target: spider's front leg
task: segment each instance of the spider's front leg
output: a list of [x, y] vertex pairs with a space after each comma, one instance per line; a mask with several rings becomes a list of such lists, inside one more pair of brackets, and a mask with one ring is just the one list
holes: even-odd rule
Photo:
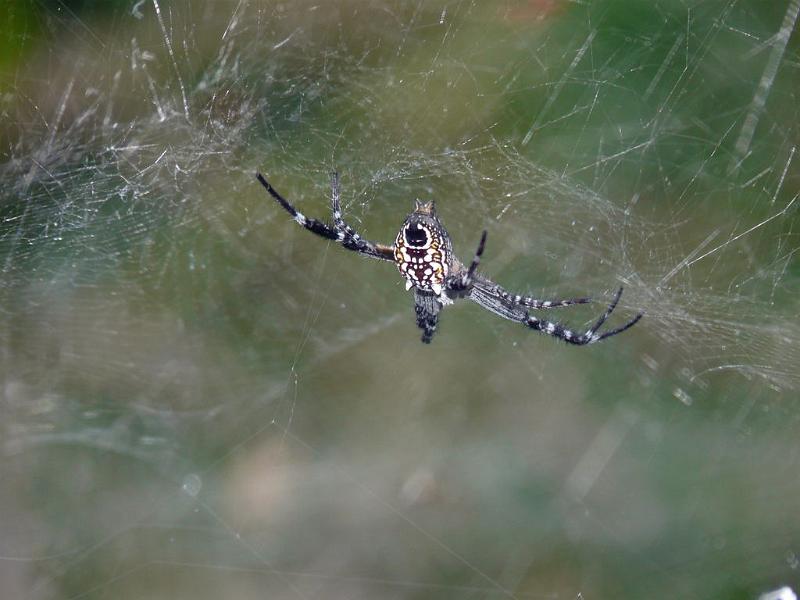
[[444, 287], [449, 296], [460, 298], [468, 294], [474, 283], [474, 275], [477, 268], [480, 263], [480, 259], [483, 253], [488, 232], [484, 230], [474, 257], [470, 265], [467, 269], [462, 268], [455, 273], [446, 278]]
[[362, 237], [348, 224], [343, 220], [340, 203], [339, 175], [334, 171], [331, 175], [331, 207], [334, 224], [330, 225], [317, 219], [307, 217], [297, 209], [276, 190], [264, 177], [261, 173], [256, 173], [256, 178], [266, 190], [292, 217], [299, 225], [321, 237], [340, 243], [343, 247], [369, 257], [394, 263], [394, 247], [371, 242]]

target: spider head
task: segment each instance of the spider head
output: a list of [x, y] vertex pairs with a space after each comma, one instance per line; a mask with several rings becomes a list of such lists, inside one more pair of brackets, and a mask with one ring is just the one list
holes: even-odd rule
[[436, 218], [435, 205], [433, 201], [428, 202], [424, 202], [416, 198], [415, 203], [414, 214], [424, 215], [428, 215]]

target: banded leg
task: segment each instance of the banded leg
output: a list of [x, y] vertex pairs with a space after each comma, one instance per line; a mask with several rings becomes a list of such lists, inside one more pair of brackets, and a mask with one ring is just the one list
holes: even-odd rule
[[276, 191], [267, 180], [260, 173], [256, 173], [257, 179], [267, 191], [292, 217], [298, 224], [318, 235], [327, 239], [341, 241], [339, 234], [337, 230], [318, 220], [306, 217]]
[[533, 329], [558, 338], [575, 345], [585, 345], [597, 342], [623, 332], [638, 322], [643, 317], [641, 313], [624, 325], [602, 334], [596, 333], [614, 310], [621, 296], [623, 290], [621, 286], [606, 310], [589, 330], [582, 333], [576, 333], [555, 322], [540, 319], [527, 315], [524, 324]]
[[438, 314], [442, 306], [433, 293], [420, 291], [419, 289], [415, 289], [415, 309], [417, 326], [422, 330], [421, 342], [429, 344], [436, 330], [438, 322]]
[[361, 237], [343, 220], [340, 209], [338, 175], [333, 172], [332, 177], [332, 209], [334, 220], [334, 227], [315, 219], [306, 217], [276, 191], [272, 186], [261, 174], [256, 173], [257, 179], [272, 197], [289, 213], [298, 224], [318, 235], [327, 239], [339, 242], [346, 248], [373, 258], [394, 262], [394, 247], [385, 245], [373, 243]]
[[488, 231], [484, 230], [474, 257], [469, 267], [447, 278], [445, 284], [445, 288], [449, 291], [454, 292], [456, 296], [462, 296], [472, 287], [475, 275], [475, 271], [480, 263], [480, 260], [484, 250]]
[[615, 329], [601, 334], [596, 333], [615, 309], [622, 293], [622, 287], [618, 290], [609, 306], [591, 328], [584, 332], [576, 332], [559, 323], [533, 317], [522, 305], [507, 301], [493, 292], [493, 290], [476, 282], [469, 293], [469, 298], [484, 308], [497, 315], [510, 320], [521, 323], [530, 328], [552, 336], [574, 345], [584, 345], [594, 343], [623, 332], [638, 322], [643, 317], [641, 313], [625, 324]]
[[330, 173], [331, 187], [331, 207], [335, 226], [338, 230], [343, 231], [354, 240], [361, 240], [360, 236], [343, 220], [340, 202], [340, 188], [338, 172], [334, 171]]
[[569, 299], [547, 300], [536, 299], [528, 296], [512, 294], [497, 284], [491, 281], [481, 277], [477, 277], [473, 284], [477, 287], [482, 287], [486, 293], [508, 303], [538, 310], [545, 309], [565, 307], [580, 304], [592, 303], [591, 298], [575, 298]]

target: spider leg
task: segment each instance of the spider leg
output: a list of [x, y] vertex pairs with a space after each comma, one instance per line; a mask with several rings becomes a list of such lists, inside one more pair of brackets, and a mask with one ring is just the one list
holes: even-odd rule
[[339, 240], [339, 234], [335, 229], [324, 223], [315, 219], [306, 217], [276, 191], [267, 180], [260, 173], [256, 173], [257, 179], [267, 191], [292, 217], [298, 224], [318, 235], [327, 239], [334, 240]]
[[448, 277], [445, 283], [445, 287], [449, 292], [453, 292], [455, 296], [462, 296], [472, 287], [476, 270], [480, 262], [485, 246], [488, 231], [484, 230], [481, 237], [479, 244], [470, 266], [466, 269], [462, 268], [454, 274]]
[[621, 286], [606, 310], [588, 331], [577, 334], [558, 323], [543, 320], [527, 315], [524, 324], [531, 328], [553, 336], [575, 345], [584, 345], [594, 343], [618, 334], [633, 326], [642, 318], [643, 314], [639, 314], [624, 325], [608, 332], [598, 335], [597, 332], [614, 310], [622, 294], [623, 289]]
[[617, 292], [606, 310], [590, 329], [584, 332], [576, 332], [559, 323], [531, 316], [522, 304], [507, 300], [505, 297], [495, 294], [493, 286], [477, 285], [477, 281], [470, 293], [470, 299], [491, 312], [507, 319], [521, 323], [530, 328], [552, 336], [574, 345], [585, 345], [597, 342], [620, 333], [631, 327], [641, 319], [641, 313], [622, 326], [601, 334], [596, 333], [616, 307], [622, 292], [622, 287]]
[[334, 171], [330, 173], [331, 183], [331, 207], [335, 226], [338, 230], [346, 232], [351, 237], [354, 239], [360, 239], [360, 237], [344, 220], [342, 216], [340, 201], [340, 188], [338, 172]]
[[415, 309], [417, 326], [423, 331], [421, 339], [422, 342], [429, 344], [436, 330], [438, 322], [438, 314], [442, 307], [435, 294], [429, 292], [425, 292], [415, 288]]
[[616, 307], [622, 294], [623, 289], [621, 286], [617, 291], [612, 301], [608, 306], [605, 312], [598, 319], [593, 326], [589, 331], [593, 333], [597, 331], [604, 323]]
[[616, 307], [624, 287], [620, 287], [612, 301], [603, 315], [598, 320], [593, 327], [589, 330], [592, 334], [592, 339], [588, 343], [596, 342], [618, 334], [628, 329], [638, 322], [642, 317], [644, 313], [638, 313], [635, 317], [625, 324], [615, 329], [606, 332], [598, 336], [596, 333]]
[[488, 294], [508, 303], [534, 309], [545, 309], [563, 307], [591, 302], [591, 298], [580, 298], [549, 300], [541, 300], [526, 296], [512, 294], [497, 284], [475, 274], [476, 269], [479, 265], [482, 254], [484, 250], [487, 234], [486, 230], [484, 230], [476, 253], [468, 269], [463, 269], [449, 277], [445, 287], [456, 296], [463, 296], [465, 292], [474, 286], [482, 286]]
[[334, 227], [316, 219], [306, 217], [276, 191], [273, 187], [260, 173], [256, 173], [257, 179], [272, 197], [289, 213], [298, 224], [324, 238], [339, 242], [346, 248], [373, 258], [394, 262], [394, 246], [373, 243], [359, 236], [342, 218], [339, 199], [339, 190], [338, 177], [337, 173], [332, 173], [332, 205], [334, 220]]
[[512, 294], [497, 284], [478, 275], [474, 281], [474, 286], [480, 287], [488, 294], [510, 304], [517, 305], [538, 310], [543, 309], [557, 308], [570, 306], [578, 304], [584, 304], [592, 302], [591, 298], [578, 298], [566, 299], [544, 300], [533, 298], [528, 296]]
[[479, 244], [473, 259], [469, 267], [467, 272], [466, 279], [471, 282], [484, 250], [487, 236], [487, 230], [483, 230]]
[[331, 205], [334, 222], [337, 231], [344, 235], [341, 243], [347, 248], [369, 256], [394, 262], [394, 248], [389, 246], [373, 243], [363, 238], [347, 223], [343, 220], [340, 203], [340, 197], [339, 174], [334, 170], [331, 174]]

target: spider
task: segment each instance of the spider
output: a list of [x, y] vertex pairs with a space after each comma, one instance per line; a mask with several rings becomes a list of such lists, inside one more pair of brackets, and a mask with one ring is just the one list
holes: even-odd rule
[[575, 345], [591, 344], [621, 333], [636, 324], [642, 317], [641, 313], [620, 327], [600, 333], [599, 330], [617, 306], [623, 287], [619, 288], [605, 311], [587, 331], [579, 332], [568, 329], [562, 324], [532, 316], [531, 310], [564, 307], [592, 302], [590, 298], [577, 298], [558, 300], [542, 300], [512, 293], [476, 272], [486, 243], [487, 231], [483, 231], [476, 252], [469, 266], [465, 267], [453, 253], [451, 239], [438, 218], [433, 202], [415, 201], [415, 208], [406, 218], [392, 246], [377, 244], [363, 238], [343, 220], [340, 205], [339, 175], [334, 171], [331, 175], [331, 204], [333, 219], [332, 225], [305, 216], [274, 189], [261, 173], [256, 173], [256, 177], [266, 190], [293, 218], [301, 226], [322, 237], [339, 243], [346, 248], [368, 257], [395, 263], [406, 282], [406, 290], [414, 289], [417, 326], [422, 330], [421, 342], [430, 343], [436, 330], [441, 309], [458, 298], [467, 297], [485, 309], [499, 316], [522, 324], [532, 329]]

